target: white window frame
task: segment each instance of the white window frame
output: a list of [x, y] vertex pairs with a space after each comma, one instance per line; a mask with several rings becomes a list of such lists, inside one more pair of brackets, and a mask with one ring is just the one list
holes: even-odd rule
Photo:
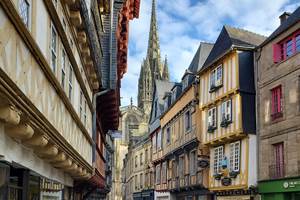
[[73, 69], [71, 63], [69, 66], [69, 72], [68, 87], [68, 96], [70, 101], [72, 101], [72, 97], [73, 83]]
[[240, 170], [240, 163], [241, 147], [241, 142], [239, 141], [235, 141], [237, 142], [230, 143], [230, 149], [229, 164], [229, 168], [231, 172], [239, 172]]
[[84, 124], [86, 127], [87, 121], [87, 102], [85, 99], [84, 104], [84, 113], [83, 111]]
[[217, 107], [213, 107], [208, 110], [207, 126], [210, 127], [216, 128], [217, 126]]
[[[55, 74], [57, 66], [57, 55], [58, 39], [58, 35], [55, 27], [52, 23], [51, 26], [51, 31], [50, 35], [51, 33], [50, 46], [50, 54], [51, 52], [50, 61], [52, 70]], [[55, 61], [53, 63], [53, 56]], [[55, 40], [53, 44], [53, 39]], [[55, 47], [53, 46], [55, 43]], [[55, 38], [54, 36], [55, 33]]]
[[214, 86], [217, 87], [222, 85], [223, 83], [223, 65], [221, 64], [210, 72], [210, 87]]
[[79, 109], [79, 115], [81, 120], [82, 120], [83, 106], [83, 93], [80, 89], [80, 94]]
[[186, 133], [190, 132], [192, 128], [192, 116], [191, 111], [190, 109], [186, 111], [184, 115], [184, 127], [186, 128], [184, 128]]
[[65, 51], [66, 50], [62, 49], [61, 62], [61, 84], [63, 89], [65, 89], [66, 71], [66, 56], [67, 56]]
[[[31, 0], [19, 0], [19, 7], [20, 17], [21, 17], [23, 22], [28, 29], [30, 28], [31, 22]], [[23, 4], [26, 4], [27, 8], [26, 10], [27, 14], [26, 13], [27, 19], [25, 19], [23, 13], [22, 14], [23, 9], [22, 11], [23, 7], [22, 8]]]
[[224, 157], [224, 146], [219, 146], [214, 148], [214, 155], [213, 170], [214, 174], [218, 174], [220, 171], [222, 166], [222, 162]]
[[225, 120], [224, 119], [231, 122], [232, 120], [232, 100], [230, 99], [228, 100], [227, 100], [223, 102], [222, 101], [221, 108], [221, 121]]

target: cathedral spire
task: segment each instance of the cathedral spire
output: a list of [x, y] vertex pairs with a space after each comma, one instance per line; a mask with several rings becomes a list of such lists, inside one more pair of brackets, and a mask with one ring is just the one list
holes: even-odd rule
[[168, 65], [167, 54], [165, 57], [165, 60], [163, 68], [162, 79], [165, 80], [169, 80], [169, 72]]

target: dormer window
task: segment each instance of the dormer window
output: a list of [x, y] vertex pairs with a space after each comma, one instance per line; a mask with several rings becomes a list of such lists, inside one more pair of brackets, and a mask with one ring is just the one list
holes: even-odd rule
[[214, 92], [215, 91], [221, 87], [222, 87], [223, 81], [223, 72], [222, 65], [219, 65], [218, 67], [211, 71], [210, 76], [210, 92]]
[[176, 101], [176, 93], [177, 89], [175, 87], [172, 91], [172, 103]]
[[164, 100], [164, 110], [166, 111], [168, 108], [169, 107], [168, 96], [166, 96]]
[[188, 83], [189, 76], [187, 74], [182, 81], [183, 91], [186, 87], [187, 89]]
[[221, 127], [227, 127], [232, 121], [232, 104], [231, 99], [226, 101], [221, 104]]

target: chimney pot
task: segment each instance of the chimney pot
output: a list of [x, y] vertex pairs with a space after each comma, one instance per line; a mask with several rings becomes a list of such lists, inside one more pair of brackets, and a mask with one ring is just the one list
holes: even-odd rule
[[283, 24], [288, 18], [291, 14], [290, 12], [284, 12], [283, 14], [279, 16], [280, 22], [280, 24]]

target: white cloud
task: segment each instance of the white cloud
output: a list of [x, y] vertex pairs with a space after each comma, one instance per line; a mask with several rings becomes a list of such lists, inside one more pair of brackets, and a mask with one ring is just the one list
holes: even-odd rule
[[[198, 46], [200, 41], [205, 41], [214, 42], [224, 24], [242, 28], [265, 35], [269, 35], [279, 24], [279, 15], [284, 11], [294, 11], [300, 4], [299, 2], [288, 0], [229, 0], [173, 0], [172, 2], [164, 0], [157, 0], [158, 4], [157, 17], [162, 59], [167, 53], [169, 63], [171, 78], [174, 81], [179, 81], [185, 70], [189, 65]], [[130, 22], [128, 64], [128, 71], [122, 80], [121, 96], [123, 97], [121, 101], [123, 106], [130, 103], [130, 97], [134, 97], [134, 103], [136, 104], [137, 91], [138, 87], [138, 79], [141, 63], [143, 59], [146, 55], [151, 12], [151, 0], [142, 0], [140, 8], [140, 17]]]

